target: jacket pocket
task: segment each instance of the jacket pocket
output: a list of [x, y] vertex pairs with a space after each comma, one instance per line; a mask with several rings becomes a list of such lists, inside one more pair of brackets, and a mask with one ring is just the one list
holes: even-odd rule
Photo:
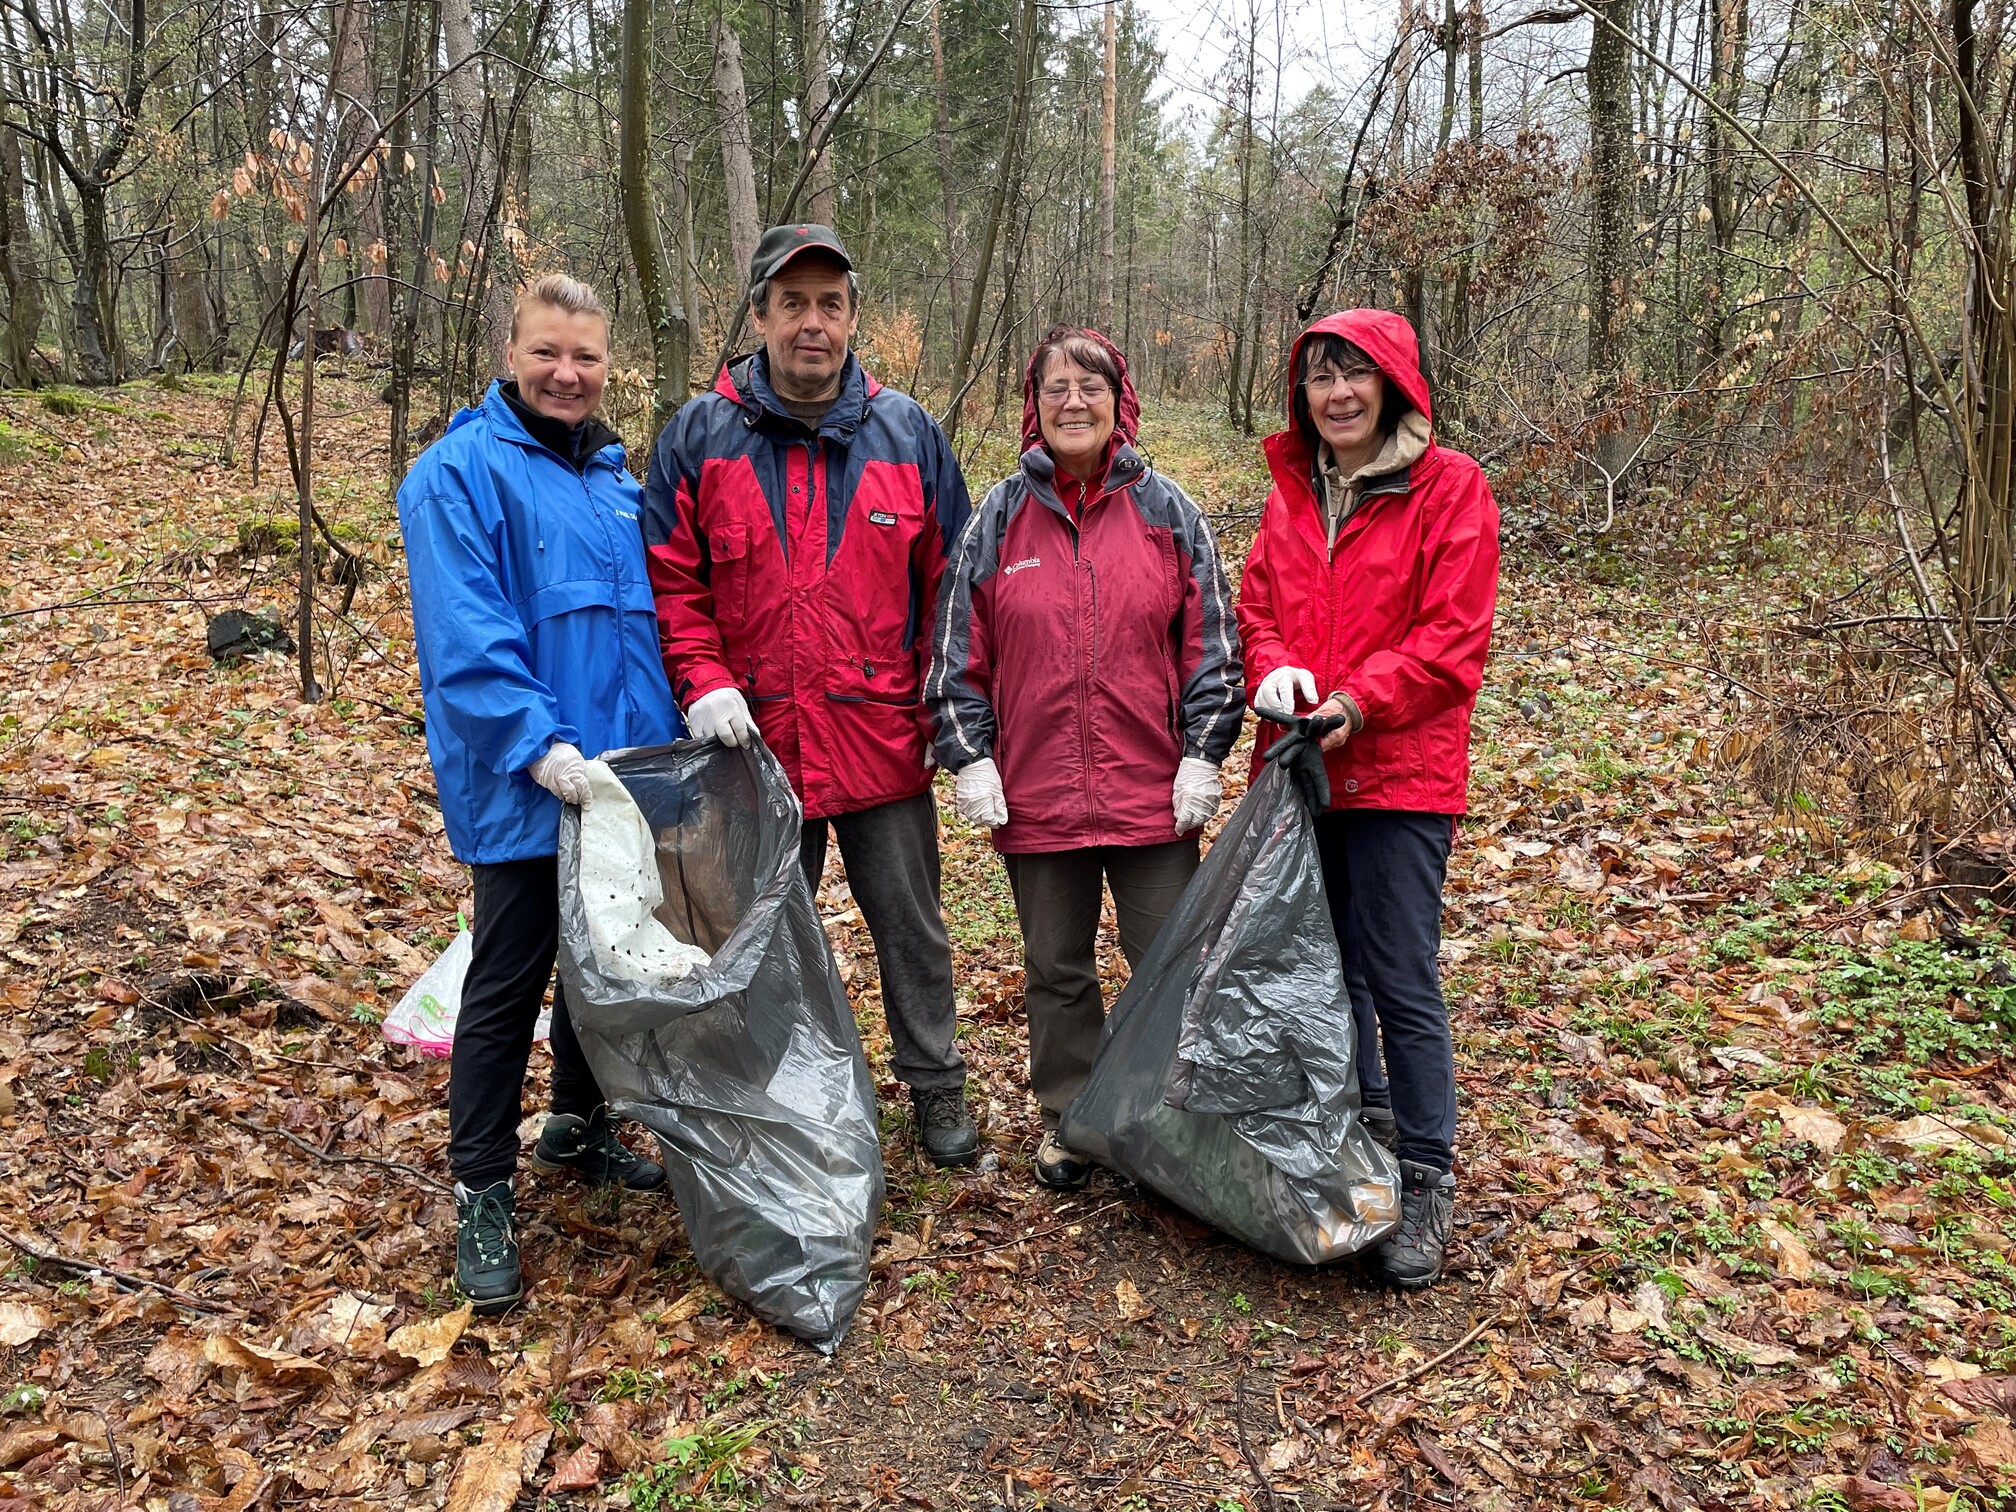
[[866, 653], [843, 653], [829, 671], [827, 696], [836, 701], [915, 706], [921, 701], [921, 682], [916, 653], [906, 651], [894, 655]]
[[725, 629], [730, 626], [739, 627], [746, 623], [749, 597], [750, 553], [749, 531], [745, 523], [735, 522], [721, 525], [709, 536], [708, 545], [711, 558], [710, 581], [716, 621]]

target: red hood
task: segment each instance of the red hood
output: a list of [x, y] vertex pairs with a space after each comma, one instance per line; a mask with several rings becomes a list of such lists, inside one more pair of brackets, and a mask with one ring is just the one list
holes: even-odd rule
[[[1136, 441], [1140, 406], [1124, 356], [1114, 344], [1097, 331], [1086, 328], [1087, 333], [1105, 349], [1116, 365], [1120, 383], [1116, 412], [1115, 436], [1122, 442], [1131, 445]], [[1021, 444], [1023, 452], [1042, 443], [1036, 388], [1035, 360], [1033, 356], [1025, 372], [1023, 422]], [[1109, 455], [1117, 448], [1117, 444], [1109, 446]]]
[[[1417, 334], [1407, 319], [1393, 311], [1360, 308], [1336, 312], [1313, 323], [1294, 341], [1288, 370], [1291, 385], [1301, 379], [1302, 348], [1313, 334], [1328, 334], [1344, 338], [1364, 351], [1432, 424], [1432, 412], [1426, 376], [1421, 371]], [[1290, 427], [1294, 424], [1292, 386], [1287, 400]]]

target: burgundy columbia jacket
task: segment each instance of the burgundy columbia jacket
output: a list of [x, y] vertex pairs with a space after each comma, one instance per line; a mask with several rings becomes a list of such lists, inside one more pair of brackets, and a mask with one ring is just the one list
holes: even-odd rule
[[779, 758], [811, 819], [848, 813], [913, 796], [926, 790], [929, 726], [921, 699], [929, 630], [947, 554], [971, 510], [963, 478], [939, 427], [913, 398], [881, 386], [849, 356], [839, 396], [815, 434], [787, 413], [769, 386], [765, 356], [759, 352], [724, 369], [711, 393], [689, 401], [661, 434], [648, 473], [640, 521], [667, 673], [680, 707], [724, 686], [741, 688], [767, 747]]
[[992, 832], [998, 851], [1045, 852], [1100, 845], [1143, 845], [1175, 841], [1171, 787], [1181, 757], [1223, 762], [1244, 718], [1238, 644], [1227, 583], [1209, 525], [1177, 484], [1149, 468], [1132, 447], [1140, 408], [1123, 361], [1108, 344], [1121, 372], [1114, 448], [1103, 483], [1086, 488], [1075, 526], [1057, 493], [1055, 465], [1040, 439], [1033, 371], [1025, 377], [1024, 449], [1017, 472], [993, 488], [975, 511], [944, 581], [926, 694], [935, 715], [937, 759], [951, 772], [990, 756], [1000, 771], [1010, 822]]
[[[1264, 448], [1274, 481], [1243, 577], [1238, 611], [1249, 691], [1282, 665], [1306, 668], [1315, 676], [1319, 700], [1340, 689], [1355, 701], [1365, 725], [1326, 758], [1334, 808], [1374, 808], [1456, 814], [1466, 811], [1471, 714], [1480, 685], [1493, 621], [1499, 561], [1499, 513], [1481, 469], [1471, 457], [1434, 444], [1411, 466], [1364, 483], [1361, 501], [1330, 548], [1314, 486], [1312, 446], [1292, 421], [1288, 430], [1269, 437]], [[1324, 318], [1298, 338], [1288, 371], [1300, 378], [1302, 345], [1317, 331], [1339, 335], [1365, 351], [1423, 415], [1433, 419], [1413, 328], [1402, 316], [1378, 310], [1351, 310]], [[1256, 742], [1256, 773], [1260, 755], [1282, 731], [1264, 722]]]

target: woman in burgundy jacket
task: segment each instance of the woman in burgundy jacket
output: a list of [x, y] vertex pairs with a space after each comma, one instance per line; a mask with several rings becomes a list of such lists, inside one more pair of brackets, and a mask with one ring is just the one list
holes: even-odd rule
[[1060, 1115], [1085, 1082], [1105, 1019], [1095, 951], [1103, 882], [1113, 893], [1122, 949], [1132, 967], [1145, 953], [1199, 864], [1198, 833], [1220, 806], [1219, 771], [1244, 718], [1238, 643], [1228, 586], [1208, 523], [1178, 485], [1149, 467], [1134, 449], [1139, 406], [1120, 351], [1094, 331], [1059, 326], [1038, 346], [1025, 376], [1024, 449], [1017, 471], [990, 491], [962, 533], [941, 589], [926, 696], [934, 714], [938, 763], [955, 774], [955, 805], [965, 818], [988, 827], [1007, 868], [1024, 943], [1031, 1082], [1045, 1125], [1035, 1174], [1051, 1187], [1082, 1186], [1090, 1169], [1054, 1138]]
[[[1453, 1211], [1456, 1092], [1450, 1031], [1437, 968], [1442, 892], [1455, 817], [1465, 812], [1471, 717], [1490, 639], [1499, 565], [1498, 510], [1476, 461], [1434, 443], [1429, 391], [1411, 324], [1393, 312], [1351, 309], [1325, 318], [1301, 334], [1290, 357], [1290, 426], [1264, 443], [1274, 482], [1243, 578], [1238, 616], [1255, 711], [1345, 716], [1345, 724], [1323, 742], [1332, 804], [1315, 826], [1331, 912], [1353, 991], [1368, 1123], [1393, 1137], [1402, 1172], [1402, 1224], [1379, 1253], [1387, 1281], [1412, 1290], [1438, 1280]], [[1281, 729], [1263, 724], [1255, 750], [1264, 751]]]

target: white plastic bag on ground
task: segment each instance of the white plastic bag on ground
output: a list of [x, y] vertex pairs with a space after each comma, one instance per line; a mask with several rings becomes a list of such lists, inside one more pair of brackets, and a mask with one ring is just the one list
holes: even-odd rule
[[579, 886], [590, 944], [598, 967], [609, 978], [663, 988], [708, 965], [709, 952], [680, 940], [654, 915], [665, 899], [658, 862], [656, 834], [626, 787], [605, 762], [587, 762], [591, 796], [580, 812]]
[[[449, 1057], [464, 986], [471, 959], [473, 936], [465, 926], [401, 999], [382, 1024], [382, 1034], [388, 1042], [411, 1045], [429, 1056]], [[549, 1038], [550, 1010], [543, 1007], [535, 1026], [535, 1042]]]

